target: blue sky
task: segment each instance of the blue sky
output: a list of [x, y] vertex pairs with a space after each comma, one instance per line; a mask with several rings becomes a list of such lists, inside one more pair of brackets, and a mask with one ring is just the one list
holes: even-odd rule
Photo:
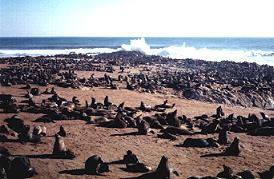
[[274, 3], [270, 0], [0, 0], [0, 36], [102, 36], [135, 36], [139, 37], [156, 36], [167, 36], [172, 37], [199, 36], [219, 36], [224, 37], [228, 36], [267, 37], [274, 37], [274, 28], [273, 19], [274, 15], [273, 6]]

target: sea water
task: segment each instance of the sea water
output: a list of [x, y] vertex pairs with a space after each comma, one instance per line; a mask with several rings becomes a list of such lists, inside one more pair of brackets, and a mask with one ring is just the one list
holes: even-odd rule
[[129, 37], [0, 37], [0, 57], [35, 56], [44, 55], [67, 54], [72, 52], [79, 53], [97, 54], [102, 53], [109, 53], [123, 50], [130, 51], [132, 50], [139, 51], [148, 55], [159, 55], [165, 57], [183, 59], [188, 58], [215, 61], [221, 61], [226, 60], [240, 62], [246, 61], [249, 62], [255, 62], [259, 64], [266, 64], [274, 66], [274, 38], [189, 38], [167, 38], [147, 37], [143, 38]]

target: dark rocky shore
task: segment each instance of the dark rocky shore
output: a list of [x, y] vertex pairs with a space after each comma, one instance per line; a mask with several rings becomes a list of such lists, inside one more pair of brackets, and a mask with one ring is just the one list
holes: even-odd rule
[[[151, 56], [145, 55], [139, 52], [131, 52], [122, 51], [113, 53], [90, 56], [83, 54], [58, 55], [51, 57], [33, 57], [11, 58], [1, 59], [0, 63], [5, 63], [10, 65], [1, 69], [0, 77], [1, 85], [6, 86], [17, 84], [36, 84], [44, 86], [49, 84], [53, 84], [64, 87], [78, 88], [81, 86], [86, 86], [90, 87], [97, 86], [103, 86], [115, 89], [125, 85], [128, 90], [137, 90], [147, 92], [160, 92], [164, 89], [172, 89], [180, 97], [202, 101], [231, 105], [238, 105], [248, 107], [258, 107], [266, 109], [274, 109], [274, 70], [272, 66], [244, 62], [239, 63], [228, 61], [216, 62], [188, 59], [171, 59], [158, 56]], [[140, 74], [119, 75], [117, 79], [107, 75], [103, 78], [96, 79], [93, 75], [89, 78], [79, 78], [74, 71], [99, 71], [112, 73], [114, 70], [113, 66], [119, 66], [121, 71], [129, 67], [137, 67], [141, 68]]]

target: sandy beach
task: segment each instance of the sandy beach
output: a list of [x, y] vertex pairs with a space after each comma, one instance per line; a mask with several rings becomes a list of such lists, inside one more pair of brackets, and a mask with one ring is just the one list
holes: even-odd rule
[[[176, 140], [161, 139], [156, 136], [160, 133], [160, 129], [151, 129], [155, 132], [144, 135], [121, 135], [136, 131], [136, 128], [110, 128], [100, 127], [95, 124], [87, 124], [87, 122], [79, 119], [67, 120], [56, 120], [56, 123], [32, 122], [36, 119], [44, 115], [43, 113], [20, 112], [17, 115], [27, 124], [32, 128], [39, 125], [47, 127], [47, 135], [41, 138], [41, 143], [36, 144], [31, 142], [22, 143], [15, 141], [1, 142], [0, 146], [8, 149], [12, 155], [11, 158], [16, 156], [25, 155], [29, 157], [32, 165], [36, 170], [38, 174], [32, 178], [109, 178], [113, 179], [140, 176], [142, 173], [127, 172], [125, 164], [113, 164], [109, 165], [111, 172], [103, 173], [103, 176], [89, 175], [85, 174], [84, 169], [86, 159], [95, 154], [101, 156], [104, 161], [110, 162], [122, 159], [128, 150], [132, 150], [137, 156], [139, 160], [155, 169], [163, 155], [169, 158], [170, 167], [177, 170], [181, 176], [173, 178], [187, 178], [191, 176], [214, 176], [221, 171], [223, 164], [231, 167], [234, 173], [249, 170], [259, 177], [258, 173], [267, 170], [273, 165], [274, 159], [274, 136], [256, 136], [228, 131], [228, 138], [231, 143], [234, 137], [238, 137], [240, 141], [240, 146], [241, 152], [240, 156], [203, 157], [204, 155], [212, 153], [219, 153], [229, 146], [229, 144], [211, 148], [176, 147], [177, 144], [182, 143], [187, 137], [200, 138], [207, 138], [212, 137], [218, 140], [218, 132], [211, 134], [196, 134], [191, 136], [183, 135], [178, 135]], [[53, 87], [59, 96], [69, 101], [75, 95], [83, 107], [86, 100], [90, 103], [92, 97], [96, 98], [96, 101], [103, 103], [105, 96], [108, 96], [112, 104], [118, 105], [123, 102], [129, 107], [139, 107], [141, 101], [151, 106], [162, 104], [166, 99], [171, 104], [175, 103], [175, 107], [167, 110], [164, 112], [173, 112], [176, 108], [178, 117], [184, 115], [191, 120], [196, 116], [204, 114], [210, 116], [216, 113], [216, 107], [221, 106], [225, 114], [222, 118], [226, 118], [230, 114], [234, 113], [234, 116], [247, 116], [252, 113], [261, 118], [260, 111], [269, 116], [273, 121], [274, 115], [274, 111], [256, 107], [250, 107], [239, 105], [215, 103], [191, 99], [187, 99], [179, 95], [171, 88], [165, 87], [162, 91], [158, 89], [148, 92], [144, 90], [128, 90], [125, 81], [121, 83], [117, 82], [119, 89], [111, 89], [103, 85], [90, 87], [81, 85], [79, 88], [74, 89], [70, 87], [66, 88], [53, 84], [49, 84], [46, 86], [40, 86], [36, 84], [31, 84], [32, 88], [38, 88], [42, 92]], [[55, 159], [47, 156], [52, 153], [54, 141], [54, 136], [58, 131], [61, 125], [66, 129], [67, 135], [64, 139], [65, 143], [77, 156], [73, 159]], [[78, 79], [86, 77], [89, 78], [93, 73], [96, 78], [104, 78], [105, 73], [115, 80], [120, 74], [125, 75], [139, 73], [143, 66], [136, 67], [128, 66], [121, 74], [118, 66], [114, 65], [115, 71], [111, 73], [104, 71], [100, 72], [96, 71], [75, 70]], [[26, 89], [20, 89], [26, 85], [21, 84], [17, 84], [9, 86], [1, 85], [0, 94], [12, 94], [16, 99], [18, 105], [26, 105], [20, 101], [25, 100]], [[31, 98], [37, 105], [41, 104], [42, 100], [50, 98], [53, 94], [41, 94]], [[0, 125], [5, 125], [4, 119], [11, 117], [16, 113], [10, 113], [0, 112]], [[156, 113], [161, 112], [143, 112], [139, 111], [137, 115], [146, 116], [151, 116]], [[1, 69], [6, 68], [10, 65], [1, 65]], [[91, 116], [91, 120], [95, 120], [96, 116]], [[9, 139], [16, 139], [12, 136], [8, 136]]]

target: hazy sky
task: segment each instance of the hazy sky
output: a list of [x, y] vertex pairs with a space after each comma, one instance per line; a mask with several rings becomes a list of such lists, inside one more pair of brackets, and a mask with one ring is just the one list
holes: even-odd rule
[[0, 0], [0, 36], [135, 36], [139, 37], [158, 36], [180, 37], [195, 36], [208, 36], [212, 37], [219, 36], [240, 36], [251, 37], [253, 36], [274, 37], [274, 0]]

